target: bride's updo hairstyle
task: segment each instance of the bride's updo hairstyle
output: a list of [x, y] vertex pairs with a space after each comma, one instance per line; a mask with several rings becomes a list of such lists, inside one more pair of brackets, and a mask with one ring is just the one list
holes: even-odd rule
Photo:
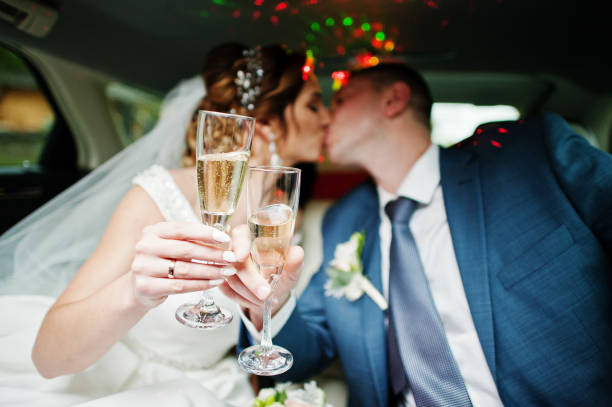
[[278, 44], [262, 47], [260, 53], [263, 76], [260, 85], [260, 93], [254, 101], [252, 110], [247, 109], [241, 102], [237, 83], [238, 71], [246, 72], [249, 59], [254, 57], [244, 56], [249, 51], [249, 47], [236, 43], [229, 43], [218, 46], [209, 52], [203, 63], [202, 73], [207, 92], [206, 96], [194, 112], [191, 123], [187, 132], [187, 145], [182, 164], [187, 167], [195, 164], [195, 146], [197, 111], [201, 109], [222, 112], [229, 112], [254, 117], [259, 121], [265, 123], [272, 118], [277, 117], [285, 128], [283, 112], [286, 106], [294, 102], [305, 83], [302, 77], [302, 69], [307, 58], [303, 52], [290, 52]]

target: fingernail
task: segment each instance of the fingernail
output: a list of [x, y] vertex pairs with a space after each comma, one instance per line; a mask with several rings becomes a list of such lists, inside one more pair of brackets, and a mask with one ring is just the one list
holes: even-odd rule
[[209, 285], [212, 286], [216, 286], [221, 284], [226, 280], [222, 279], [218, 279], [214, 280], [209, 280]]
[[236, 255], [231, 251], [224, 251], [223, 254], [223, 260], [227, 262], [236, 262], [237, 260]]
[[225, 267], [221, 269], [221, 274], [225, 276], [230, 276], [236, 274], [237, 270], [235, 268], [231, 267]]
[[263, 300], [264, 299], [268, 296], [271, 290], [271, 288], [267, 285], [266, 285], [259, 287], [257, 290], [257, 296], [261, 299]]
[[219, 230], [215, 229], [213, 232], [213, 239], [217, 241], [218, 242], [225, 243], [230, 241], [231, 240], [230, 236], [223, 232]]

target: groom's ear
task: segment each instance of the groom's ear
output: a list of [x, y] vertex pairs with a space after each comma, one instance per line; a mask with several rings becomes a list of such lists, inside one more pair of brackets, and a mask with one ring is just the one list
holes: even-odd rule
[[408, 84], [402, 81], [397, 81], [390, 85], [383, 91], [384, 109], [385, 118], [394, 118], [406, 110], [409, 104], [411, 95], [411, 90]]

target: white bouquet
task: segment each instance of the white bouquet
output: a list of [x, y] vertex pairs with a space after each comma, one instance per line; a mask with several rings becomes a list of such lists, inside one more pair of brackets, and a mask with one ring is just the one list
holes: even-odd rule
[[261, 389], [258, 395], [254, 401], [254, 407], [333, 407], [325, 402], [325, 392], [315, 384], [314, 380], [304, 384], [303, 389], [289, 383], [281, 383], [272, 388], [267, 388]]

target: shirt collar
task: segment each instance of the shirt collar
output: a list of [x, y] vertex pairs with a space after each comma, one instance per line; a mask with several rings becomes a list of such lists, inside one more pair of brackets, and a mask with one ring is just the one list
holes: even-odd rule
[[431, 203], [435, 191], [440, 182], [439, 155], [439, 147], [432, 143], [426, 151], [421, 155], [407, 174], [399, 186], [397, 193], [390, 193], [377, 184], [377, 188], [381, 207], [385, 207], [388, 202], [395, 199], [399, 196], [409, 198], [423, 205]]

